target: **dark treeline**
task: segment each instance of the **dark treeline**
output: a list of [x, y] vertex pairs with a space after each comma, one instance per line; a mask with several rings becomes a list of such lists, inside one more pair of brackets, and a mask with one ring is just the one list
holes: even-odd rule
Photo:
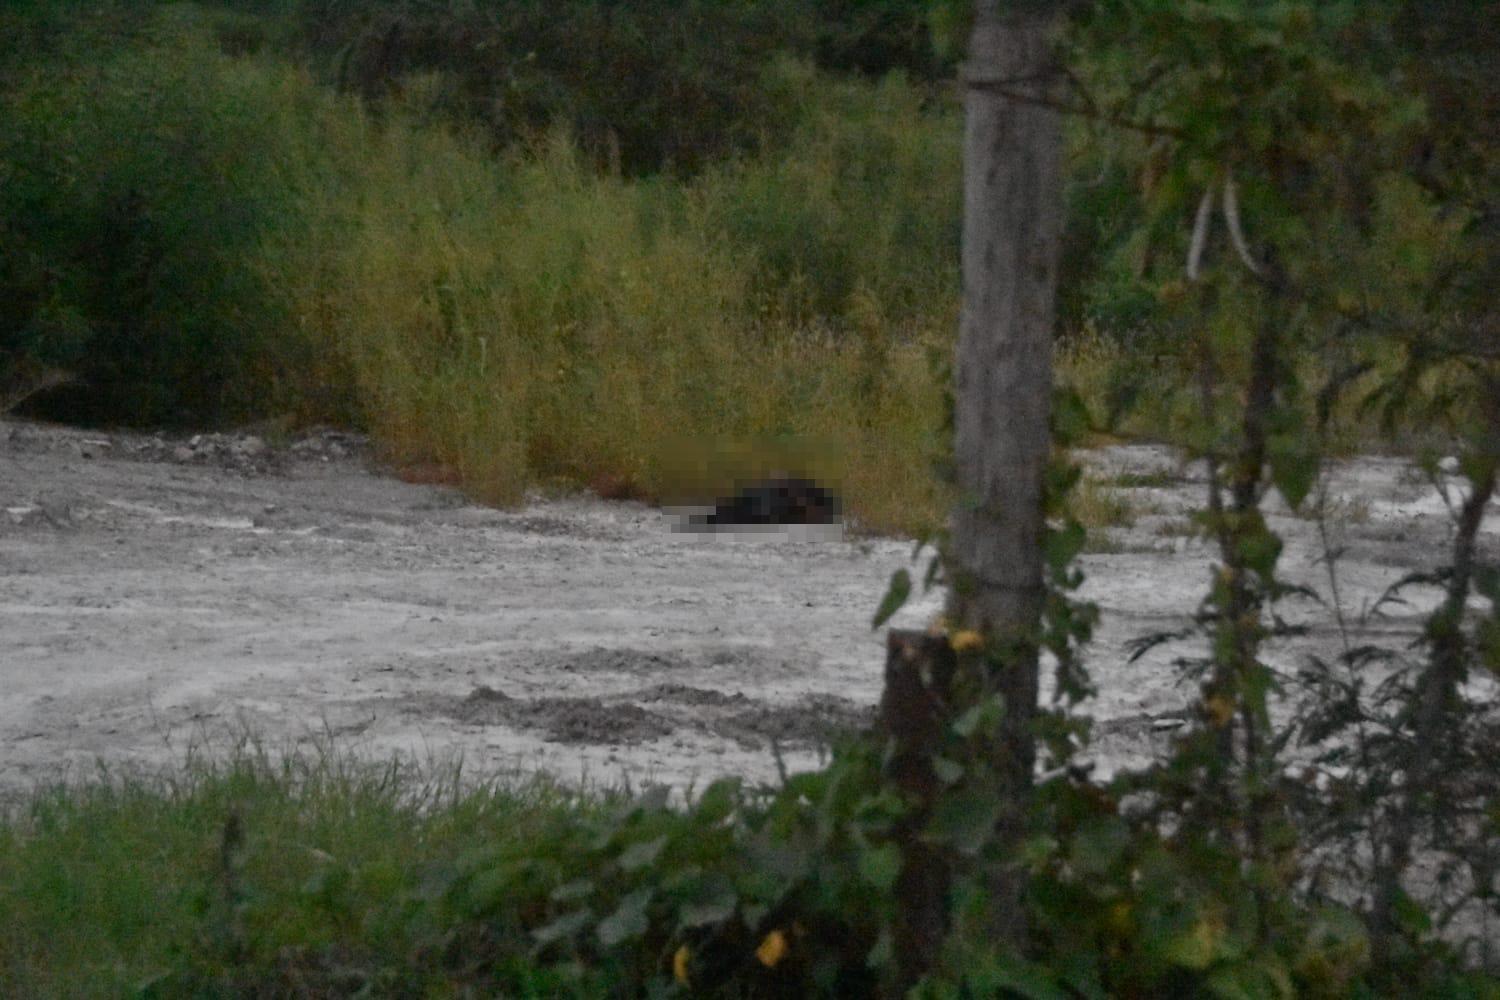
[[487, 0], [477, 3], [449, 2], [314, 0], [276, 4], [227, 1], [223, 6], [255, 16], [220, 30], [224, 45], [237, 51], [273, 45], [298, 47], [324, 80], [376, 100], [400, 91], [415, 74], [435, 74], [438, 102], [454, 119], [478, 125], [498, 147], [508, 146], [563, 123], [600, 167], [636, 176], [667, 171], [683, 176], [725, 157], [758, 150], [788, 133], [803, 95], [768, 84], [765, 70], [777, 57], [796, 56], [832, 73], [879, 77], [896, 70], [915, 80], [935, 81], [951, 73], [952, 61], [939, 56], [928, 23], [927, 5], [906, 0], [765, 0], [745, 3], [716, 0]]

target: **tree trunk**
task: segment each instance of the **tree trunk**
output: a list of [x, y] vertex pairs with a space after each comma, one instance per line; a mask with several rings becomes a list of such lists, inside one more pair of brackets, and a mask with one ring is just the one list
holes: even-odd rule
[[[1061, 126], [1053, 94], [1057, 79], [1050, 42], [1062, 7], [1056, 2], [977, 0], [975, 23], [965, 68], [966, 111], [962, 318], [955, 367], [955, 457], [960, 498], [954, 514], [949, 570], [953, 585], [950, 613], [955, 628], [978, 630], [1001, 655], [989, 683], [1004, 698], [1006, 713], [995, 751], [1002, 796], [1014, 805], [1001, 825], [1001, 839], [1017, 839], [1036, 757], [1031, 729], [1038, 692], [1037, 634], [1043, 602], [1044, 478], [1049, 455], [1054, 305], [1062, 219]], [[1014, 874], [996, 887], [997, 933], [1018, 946], [1025, 927], [1019, 920], [1020, 876]]]
[[894, 928], [895, 965], [882, 987], [881, 996], [903, 997], [935, 963], [949, 927], [947, 896], [951, 877], [950, 858], [922, 835], [944, 788], [934, 769], [934, 756], [941, 752], [951, 710], [955, 655], [946, 638], [918, 632], [893, 630], [888, 634], [885, 685], [878, 724], [889, 743], [885, 774], [911, 806], [892, 833], [902, 855], [902, 868], [895, 888], [902, 903]]

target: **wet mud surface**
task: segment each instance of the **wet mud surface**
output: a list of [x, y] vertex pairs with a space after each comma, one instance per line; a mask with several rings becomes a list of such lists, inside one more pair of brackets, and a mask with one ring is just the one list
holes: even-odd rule
[[[112, 770], [168, 767], [250, 736], [272, 750], [327, 743], [377, 758], [399, 754], [437, 762], [461, 758], [468, 774], [551, 771], [566, 779], [703, 783], [725, 773], [772, 781], [783, 763], [812, 767], [838, 735], [870, 724], [880, 695], [884, 640], [868, 624], [893, 570], [912, 566], [908, 540], [847, 537], [833, 525], [800, 526], [744, 534], [683, 531], [681, 518], [642, 505], [580, 497], [537, 499], [517, 511], [478, 507], [446, 487], [407, 484], [378, 469], [359, 437], [332, 431], [275, 443], [250, 434], [149, 437], [0, 420], [0, 796], [40, 783]], [[1158, 446], [1119, 446], [1084, 456], [1093, 476], [1127, 499], [1132, 520], [1102, 533], [1099, 549], [1083, 557], [1084, 597], [1100, 604], [1102, 618], [1087, 660], [1100, 693], [1086, 707], [1098, 719], [1089, 756], [1103, 771], [1147, 762], [1180, 726], [1192, 690], [1172, 666], [1193, 644], [1167, 644], [1129, 664], [1131, 639], [1184, 625], [1208, 583], [1212, 555], [1186, 519], [1202, 499], [1203, 477]], [[1409, 643], [1430, 600], [1418, 593], [1383, 619], [1360, 621], [1360, 613], [1406, 572], [1439, 566], [1452, 528], [1436, 488], [1398, 460], [1367, 457], [1331, 469], [1327, 526], [1272, 505], [1271, 524], [1286, 537], [1286, 576], [1331, 596], [1323, 535], [1341, 553], [1336, 565], [1345, 629], [1326, 602], [1290, 602], [1282, 612], [1309, 634], [1269, 655], [1290, 669], [1306, 654], [1336, 655], [1345, 642]], [[941, 593], [912, 602], [892, 624], [924, 627], [941, 607]]]

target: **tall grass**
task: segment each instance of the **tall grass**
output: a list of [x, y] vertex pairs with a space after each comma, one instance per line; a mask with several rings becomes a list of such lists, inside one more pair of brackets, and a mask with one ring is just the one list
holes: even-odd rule
[[774, 67], [779, 84], [808, 94], [797, 136], [774, 151], [718, 166], [689, 181], [601, 173], [562, 129], [496, 159], [484, 137], [444, 123], [433, 88], [409, 78], [402, 98], [373, 107], [315, 84], [306, 71], [267, 55], [217, 52], [212, 15], [188, 5], [137, 25], [118, 49], [12, 74], [4, 102], [16, 127], [0, 145], [0, 167], [8, 178], [4, 240], [21, 270], [3, 275], [16, 314], [5, 319], [0, 356], [79, 368], [88, 384], [82, 416], [99, 422], [226, 421], [262, 416], [364, 424], [392, 461], [455, 479], [486, 500], [515, 501], [529, 488], [563, 484], [654, 498], [719, 492], [735, 478], [784, 468], [839, 483], [855, 516], [873, 528], [915, 529], [939, 517], [943, 504], [927, 465], [942, 406], [927, 354], [950, 336], [955, 316], [959, 120], [895, 76], [878, 85], [833, 82], [790, 60]]
[[[319, 175], [301, 180], [296, 222], [268, 234], [256, 265], [279, 310], [292, 318], [299, 342], [331, 349], [315, 368], [346, 371], [356, 412], [397, 464], [446, 467], [479, 496], [505, 502], [538, 484], [579, 482], [618, 495], [668, 496], [722, 488], [731, 477], [787, 467], [842, 483], [858, 516], [873, 526], [915, 528], [941, 507], [926, 464], [941, 405], [925, 347], [946, 334], [953, 308], [947, 261], [930, 261], [911, 231], [933, 225], [914, 207], [854, 224], [871, 185], [825, 148], [714, 172], [689, 185], [624, 179], [592, 170], [564, 132], [496, 163], [476, 139], [419, 124], [420, 109], [389, 109], [379, 121], [355, 104], [321, 94], [322, 114], [298, 114], [298, 162], [322, 162]], [[910, 99], [901, 113], [946, 153], [952, 120], [932, 119]], [[819, 291], [794, 309], [766, 290], [800, 280]], [[800, 237], [841, 251], [787, 256]], [[894, 81], [867, 102], [868, 116], [901, 91]], [[807, 209], [826, 201], [821, 210], [852, 223], [808, 222]]]
[[894, 74], [877, 83], [824, 81], [804, 65], [785, 59], [768, 73], [773, 87], [810, 95], [797, 129], [773, 152], [711, 172], [699, 186], [709, 206], [711, 220], [732, 242], [756, 255], [755, 290], [759, 307], [781, 321], [796, 325], [832, 321], [843, 327], [874, 319], [894, 338], [941, 326], [956, 326], [961, 203], [962, 129], [956, 107]]

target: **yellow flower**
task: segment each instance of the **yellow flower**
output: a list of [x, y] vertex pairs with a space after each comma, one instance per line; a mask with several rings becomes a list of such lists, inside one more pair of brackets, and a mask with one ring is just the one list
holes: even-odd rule
[[690, 958], [690, 948], [684, 943], [675, 953], [673, 959], [673, 970], [676, 980], [683, 985], [689, 984], [688, 965]]
[[1221, 695], [1215, 695], [1207, 700], [1205, 704], [1205, 710], [1211, 725], [1217, 728], [1221, 728], [1229, 723], [1233, 717], [1234, 707], [1229, 699]]
[[956, 652], [963, 653], [982, 649], [984, 645], [984, 638], [977, 630], [961, 630], [952, 635], [949, 643]]
[[773, 968], [783, 960], [789, 948], [786, 936], [781, 930], [772, 930], [764, 939], [755, 952], [757, 959], [768, 968]]

